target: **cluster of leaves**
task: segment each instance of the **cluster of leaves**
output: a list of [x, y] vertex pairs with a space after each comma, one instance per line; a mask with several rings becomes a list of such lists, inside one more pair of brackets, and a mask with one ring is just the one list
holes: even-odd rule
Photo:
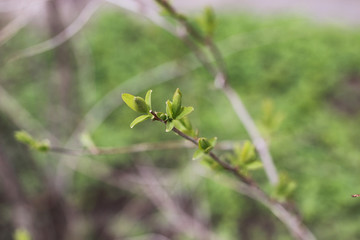
[[278, 183], [273, 190], [272, 195], [272, 197], [280, 201], [284, 202], [293, 196], [295, 190], [297, 185], [296, 186], [296, 182], [291, 179], [290, 178], [286, 173], [281, 173], [279, 177], [279, 181]]
[[49, 140], [39, 140], [35, 139], [27, 132], [23, 130], [19, 131], [16, 131], [15, 134], [15, 139], [20, 142], [30, 147], [31, 148], [41, 152], [45, 152], [49, 151], [50, 147], [50, 143]]
[[204, 155], [209, 153], [215, 146], [217, 141], [217, 137], [214, 137], [210, 139], [204, 138], [199, 138], [198, 141], [198, 148], [195, 152], [193, 156], [193, 160], [203, 159]]
[[[186, 116], [194, 110], [193, 107], [182, 107], [182, 95], [179, 89], [177, 88], [173, 96], [172, 101], [168, 100], [166, 102], [166, 112], [153, 112], [151, 104], [151, 96], [152, 90], [149, 90], [146, 94], [145, 99], [126, 93], [122, 95], [124, 102], [132, 109], [137, 112], [143, 113], [145, 114], [136, 118], [130, 125], [131, 129], [135, 125], [148, 119], [159, 120], [166, 124], [166, 132], [170, 131], [175, 127], [184, 133], [194, 136], [198, 143], [198, 148], [193, 155], [193, 160], [203, 160], [210, 165], [211, 168], [218, 169], [220, 166], [206, 156], [214, 149], [217, 141], [217, 136], [209, 139], [203, 137], [197, 138], [197, 131], [195, 132], [192, 127], [190, 122]], [[262, 163], [257, 159], [254, 145], [250, 141], [246, 141], [242, 147], [236, 146], [233, 154], [227, 156], [228, 161], [234, 166], [237, 167], [242, 174], [247, 175], [249, 171], [258, 169], [262, 167]]]
[[180, 129], [184, 129], [192, 135], [196, 133], [192, 128], [192, 127], [186, 116], [190, 114], [194, 109], [194, 108], [190, 106], [186, 107], [182, 106], [182, 95], [179, 89], [177, 88], [173, 96], [172, 101], [168, 100], [166, 102], [166, 112], [153, 112], [151, 104], [151, 96], [152, 90], [149, 90], [146, 94], [145, 99], [138, 96], [134, 96], [130, 94], [126, 93], [122, 94], [122, 98], [127, 105], [132, 109], [137, 112], [145, 114], [136, 118], [130, 125], [131, 128], [140, 123], [148, 119], [154, 119], [155, 117], [153, 113], [166, 124], [166, 132], [170, 132], [175, 126], [179, 126]]
[[262, 162], [258, 160], [256, 155], [255, 146], [249, 141], [245, 141], [245, 142], [242, 146], [240, 145], [235, 145], [233, 154], [227, 155], [227, 158], [233, 166], [236, 166], [243, 175], [248, 175], [249, 171], [256, 170], [263, 167]]
[[[159, 119], [166, 124], [166, 132], [169, 132], [175, 127], [184, 133], [194, 137], [198, 136], [198, 131], [193, 129], [191, 124], [187, 116], [195, 109], [191, 106], [186, 107], [182, 106], [182, 95], [178, 87], [173, 95], [172, 101], [168, 100], [166, 102], [166, 112], [153, 112], [151, 104], [151, 96], [152, 90], [148, 90], [144, 99], [138, 96], [134, 96], [130, 94], [126, 93], [122, 94], [122, 97], [125, 103], [132, 109], [137, 112], [143, 113], [145, 114], [136, 118], [130, 125], [132, 129], [135, 125], [148, 119], [155, 119], [155, 116], [159, 118]], [[194, 160], [201, 159], [204, 155], [209, 153], [214, 147], [216, 143], [217, 138], [216, 137], [209, 139], [203, 138], [197, 138], [198, 144], [198, 150], [194, 153], [193, 158]]]

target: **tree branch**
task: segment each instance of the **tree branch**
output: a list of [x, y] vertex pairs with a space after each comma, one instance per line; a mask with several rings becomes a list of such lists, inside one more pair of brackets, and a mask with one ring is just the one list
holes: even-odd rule
[[215, 80], [215, 86], [222, 90], [227, 97], [240, 120], [243, 124], [256, 148], [263, 163], [266, 174], [271, 184], [276, 185], [279, 180], [276, 168], [274, 164], [269, 150], [265, 140], [262, 137], [253, 120], [244, 105], [241, 99], [234, 89], [229, 84], [226, 69], [226, 65], [221, 53], [212, 39], [203, 37], [187, 20], [184, 16], [180, 14], [165, 0], [154, 0], [159, 4], [188, 31], [179, 36], [182, 39], [186, 39], [185, 43], [194, 51], [195, 55], [204, 66], [208, 69], [208, 63], [212, 60], [205, 60], [209, 57], [195, 44], [188, 44], [193, 39], [201, 44], [205, 44], [208, 48], [215, 62], [213, 66], [216, 70], [211, 70], [209, 71], [213, 76]]

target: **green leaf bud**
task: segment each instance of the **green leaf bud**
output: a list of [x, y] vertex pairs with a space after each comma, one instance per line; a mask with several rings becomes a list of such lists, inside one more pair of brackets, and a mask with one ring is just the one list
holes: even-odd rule
[[173, 118], [175, 118], [180, 114], [182, 101], [182, 95], [179, 89], [180, 88], [177, 88], [173, 96], [172, 107]]
[[168, 121], [166, 124], [166, 132], [170, 132], [174, 127], [174, 121]]
[[140, 97], [135, 97], [134, 99], [136, 110], [137, 111], [141, 113], [144, 113], [148, 114], [150, 109], [148, 105], [146, 103], [144, 99]]
[[170, 100], [167, 100], [166, 103], [166, 112], [168, 116], [172, 119], [173, 119], [173, 115], [172, 104]]

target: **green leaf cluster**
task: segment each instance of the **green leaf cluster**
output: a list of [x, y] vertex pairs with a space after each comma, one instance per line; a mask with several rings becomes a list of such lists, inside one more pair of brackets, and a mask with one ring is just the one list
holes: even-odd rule
[[[188, 115], [195, 109], [191, 106], [187, 107], [182, 106], [182, 95], [178, 87], [173, 96], [172, 101], [168, 100], [166, 102], [166, 113], [160, 112], [156, 112], [156, 116], [166, 123], [166, 132], [170, 132], [176, 125], [185, 130], [193, 136], [196, 132], [193, 130], [191, 125], [189, 121], [186, 117]], [[122, 94], [122, 98], [127, 105], [136, 112], [147, 113], [138, 117], [129, 125], [132, 129], [135, 125], [148, 119], [154, 119], [154, 117], [150, 111], [152, 110], [151, 103], [151, 96], [152, 90], [149, 90], [146, 95], [144, 100], [143, 98], [126, 93]]]
[[142, 97], [132, 95], [127, 93], [122, 94], [122, 98], [123, 100], [127, 105], [129, 107], [133, 110], [137, 112], [145, 114], [136, 118], [131, 122], [130, 127], [132, 128], [139, 123], [140, 123], [148, 119], [154, 118], [153, 117], [150, 112], [151, 108], [152, 110], [151, 103], [151, 98], [152, 90], [148, 90], [145, 96], [145, 99], [141, 98]]
[[262, 162], [258, 160], [256, 155], [255, 146], [249, 141], [245, 141], [245, 142], [242, 146], [238, 145], [237, 144], [234, 148], [234, 153], [230, 155], [228, 155], [228, 158], [233, 165], [238, 167], [243, 174], [247, 175], [249, 171], [256, 170], [262, 168]]
[[20, 142], [24, 144], [29, 146], [31, 148], [41, 152], [47, 152], [50, 148], [50, 142], [47, 140], [37, 140], [32, 137], [29, 133], [23, 130], [19, 131], [16, 131], [15, 134], [15, 139]]
[[214, 137], [210, 139], [203, 138], [199, 138], [198, 141], [198, 148], [193, 155], [193, 160], [197, 160], [202, 158], [212, 150], [216, 144], [217, 140], [217, 137]]
[[290, 178], [287, 173], [281, 173], [279, 177], [279, 181], [277, 185], [274, 188], [272, 193], [272, 197], [280, 201], [284, 202], [290, 198], [291, 198], [297, 186], [296, 182], [291, 179]]

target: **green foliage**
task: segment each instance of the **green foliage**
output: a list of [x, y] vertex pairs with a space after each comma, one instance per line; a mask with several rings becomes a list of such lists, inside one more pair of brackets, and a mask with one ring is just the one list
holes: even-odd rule
[[179, 120], [174, 121], [175, 127], [179, 129], [181, 131], [188, 135], [196, 138], [198, 135], [198, 130], [193, 129], [193, 127], [187, 116], [183, 117]]
[[[187, 120], [181, 121], [195, 109], [192, 107], [182, 107], [182, 95], [178, 87], [173, 96], [172, 101], [168, 100], [166, 102], [166, 113], [156, 112], [156, 116], [166, 123], [166, 132], [170, 132], [176, 125], [180, 126], [188, 132], [193, 133], [191, 125]], [[133, 120], [130, 126], [132, 128], [136, 125], [148, 119], [154, 119], [154, 117], [149, 110], [152, 110], [151, 102], [151, 98], [152, 90], [148, 90], [145, 97], [145, 101], [143, 98], [126, 93], [122, 94], [122, 97], [124, 101], [129, 107], [135, 111], [142, 113], [147, 113], [146, 115], [142, 115]]]
[[14, 240], [31, 240], [31, 237], [28, 231], [24, 229], [16, 229], [14, 233]]
[[239, 171], [246, 175], [250, 172], [249, 171], [255, 170], [259, 169], [263, 167], [262, 163], [258, 160], [256, 154], [255, 150], [255, 146], [249, 141], [245, 141], [245, 142], [242, 146], [238, 145], [235, 145], [234, 149], [234, 153], [226, 156], [233, 165], [238, 167]]
[[22, 131], [16, 131], [15, 134], [15, 139], [20, 142], [30, 147], [31, 148], [41, 152], [47, 152], [50, 148], [50, 142], [47, 140], [37, 140], [33, 138], [30, 134], [25, 131], [21, 130]]
[[179, 120], [185, 117], [191, 113], [194, 109], [193, 107], [183, 107], [182, 104], [182, 95], [179, 89], [177, 88], [173, 96], [172, 101], [168, 100], [166, 102], [166, 112], [169, 117], [169, 119], [175, 120]]
[[131, 95], [131, 94], [124, 93], [122, 96], [123, 101], [132, 109], [137, 112], [144, 113], [148, 113], [150, 109], [149, 107], [143, 98]]
[[279, 182], [275, 187], [272, 193], [272, 196], [276, 199], [284, 202], [290, 198], [291, 198], [294, 193], [295, 190], [297, 185], [296, 185], [295, 181], [291, 180], [287, 174], [285, 173], [281, 173], [279, 177]]
[[146, 113], [146, 115], [142, 115], [133, 120], [130, 125], [130, 128], [132, 128], [139, 123], [140, 123], [148, 119], [154, 118], [150, 112], [151, 108], [151, 98], [152, 90], [148, 90], [145, 97], [145, 100], [142, 98], [138, 96], [134, 96], [130, 94], [126, 93], [122, 94], [122, 98], [125, 103], [133, 110], [137, 112], [144, 113]]
[[200, 23], [204, 32], [206, 36], [211, 37], [213, 36], [215, 31], [216, 25], [216, 18], [215, 13], [212, 7], [209, 6], [204, 9], [203, 15], [200, 19]]
[[142, 115], [140, 116], [133, 120], [135, 121], [131, 122], [130, 127], [131, 128], [132, 128], [139, 123], [140, 123], [148, 119], [150, 119], [153, 117], [150, 115]]
[[215, 146], [217, 141], [217, 137], [212, 137], [214, 138], [208, 139], [203, 137], [198, 139], [198, 148], [193, 155], [193, 160], [197, 160], [200, 159], [210, 152]]

